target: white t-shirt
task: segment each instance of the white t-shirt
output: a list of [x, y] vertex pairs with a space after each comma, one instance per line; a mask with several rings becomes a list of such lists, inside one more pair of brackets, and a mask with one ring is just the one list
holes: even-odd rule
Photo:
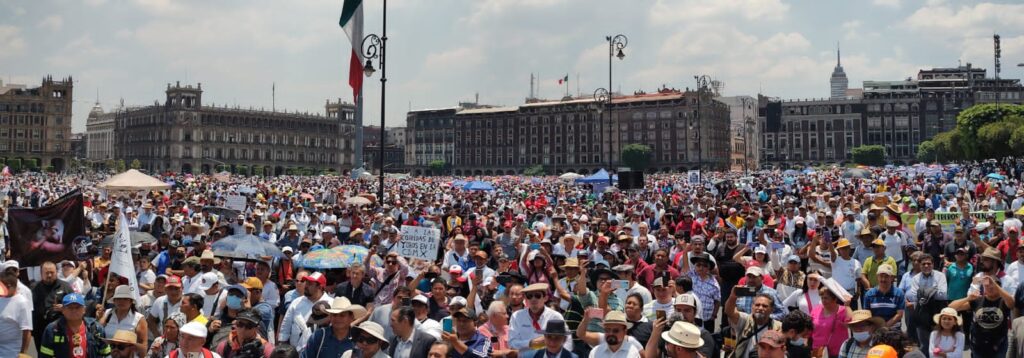
[[33, 329], [31, 313], [33, 308], [31, 303], [24, 297], [17, 294], [11, 297], [0, 298], [0, 357], [17, 357], [21, 350], [22, 344], [23, 331]]
[[[157, 326], [157, 331], [162, 334], [163, 323], [169, 315], [179, 312], [182, 298], [175, 304], [169, 304], [166, 294], [165, 296], [158, 297], [153, 303], [148, 312], [149, 315], [156, 318], [158, 323]], [[166, 306], [166, 313], [165, 310], [165, 304]]]
[[862, 272], [862, 267], [861, 262], [852, 257], [847, 261], [840, 256], [833, 259], [831, 273], [833, 278], [844, 288], [851, 292], [851, 290], [857, 288], [857, 280], [860, 276]]
[[[805, 313], [810, 314], [812, 306], [821, 305], [820, 297], [817, 290], [812, 291], [806, 296], [804, 295], [804, 291], [801, 289], [794, 292], [782, 302], [784, 307], [791, 307], [795, 306]], [[810, 301], [811, 306], [808, 306], [808, 297]]]

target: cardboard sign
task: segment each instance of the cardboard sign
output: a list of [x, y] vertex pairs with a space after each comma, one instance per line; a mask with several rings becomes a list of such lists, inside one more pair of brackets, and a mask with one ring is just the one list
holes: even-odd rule
[[[943, 231], [947, 233], [953, 234], [957, 226], [959, 226], [962, 216], [962, 212], [936, 212], [934, 217], [941, 225]], [[978, 223], [987, 221], [987, 214], [994, 213], [998, 222], [1005, 220], [1005, 215], [1003, 211], [978, 211], [969, 213]], [[916, 236], [918, 234], [914, 229], [915, 225], [919, 218], [919, 214], [909, 214], [905, 213], [900, 216], [905, 227]], [[922, 219], [924, 214], [920, 214]]]
[[401, 229], [401, 238], [396, 246], [397, 253], [406, 258], [413, 258], [433, 261], [437, 259], [438, 251], [440, 244], [440, 230], [433, 228], [409, 226], [403, 226]]
[[225, 207], [241, 212], [245, 211], [247, 206], [246, 197], [242, 195], [226, 195], [225, 198]]

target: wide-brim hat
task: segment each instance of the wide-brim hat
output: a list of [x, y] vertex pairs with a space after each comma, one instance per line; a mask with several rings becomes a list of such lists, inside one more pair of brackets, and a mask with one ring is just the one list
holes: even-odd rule
[[331, 303], [330, 308], [325, 310], [327, 313], [336, 314], [347, 312], [352, 312], [355, 317], [360, 317], [366, 314], [367, 310], [361, 305], [356, 305], [351, 303], [348, 298], [344, 297], [336, 297]]
[[214, 256], [214, 253], [210, 250], [204, 250], [201, 255], [200, 257], [200, 261], [205, 260], [212, 260], [215, 265], [220, 263], [221, 259]]
[[625, 326], [627, 330], [632, 328], [632, 323], [629, 322], [624, 312], [614, 310], [610, 311], [606, 314], [602, 323], [602, 327], [606, 327], [610, 325], [621, 325]]
[[355, 328], [377, 339], [382, 343], [382, 347], [387, 347], [389, 342], [384, 333], [384, 328], [379, 324], [375, 322], [367, 320], [352, 328]]
[[705, 343], [701, 337], [701, 333], [698, 327], [691, 323], [683, 321], [677, 321], [669, 330], [662, 333], [661, 338], [668, 343], [686, 348], [695, 349], [701, 348]]
[[111, 296], [111, 299], [117, 299], [121, 298], [130, 299], [134, 302], [135, 298], [131, 291], [131, 287], [127, 285], [118, 285], [115, 289], [113, 296]]
[[877, 326], [881, 326], [885, 323], [883, 319], [879, 317], [873, 316], [870, 310], [857, 310], [852, 312], [850, 319], [847, 323], [847, 326], [852, 326], [862, 322], [868, 322], [873, 324]]
[[941, 317], [945, 315], [955, 317], [958, 326], [963, 326], [963, 319], [956, 310], [952, 308], [947, 307], [944, 308], [938, 313], [933, 316], [933, 320], [936, 325], [938, 325], [940, 321]]
[[555, 319], [547, 321], [543, 334], [546, 335], [569, 336], [571, 334], [567, 329], [565, 321], [558, 319]]
[[990, 247], [985, 249], [981, 255], [982, 258], [986, 258], [994, 260], [999, 262], [1002, 263], [1003, 261], [1001, 254], [997, 249]]
[[852, 244], [846, 239], [840, 239], [835, 246], [837, 250], [840, 249], [847, 247], [848, 247]]
[[894, 212], [892, 213], [901, 214], [902, 212], [902, 210], [897, 203], [891, 203], [886, 206], [886, 209], [889, 209], [887, 210]]
[[702, 253], [691, 256], [689, 260], [690, 260], [691, 265], [696, 265], [696, 263], [701, 261], [705, 262], [709, 265], [709, 269], [714, 269], [716, 265], [707, 252], [702, 252]]
[[116, 331], [112, 338], [103, 340], [109, 343], [134, 344], [138, 343], [135, 332], [128, 330], [116, 330]]

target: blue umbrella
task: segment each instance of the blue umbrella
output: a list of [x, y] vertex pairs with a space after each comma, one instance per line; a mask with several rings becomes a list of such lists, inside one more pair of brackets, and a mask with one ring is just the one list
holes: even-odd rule
[[493, 185], [489, 182], [477, 181], [473, 181], [466, 184], [463, 188], [465, 190], [474, 190], [489, 191], [493, 191], [494, 189]]
[[254, 235], [249, 235], [244, 234], [230, 236], [213, 242], [210, 246], [216, 256], [247, 260], [261, 260], [265, 257], [271, 257], [282, 258], [285, 256], [280, 249], [275, 245]]
[[802, 174], [799, 171], [791, 169], [783, 171], [783, 175], [792, 176], [798, 175]]
[[988, 178], [996, 180], [1005, 180], [1005, 176], [1001, 175], [997, 173], [991, 173], [987, 175], [987, 179]]

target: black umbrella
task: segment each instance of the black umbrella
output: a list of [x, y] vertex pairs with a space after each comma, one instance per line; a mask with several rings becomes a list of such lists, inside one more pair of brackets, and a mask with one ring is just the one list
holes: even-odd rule
[[[156, 238], [150, 234], [146, 232], [136, 231], [130, 231], [130, 238], [132, 246], [137, 246], [146, 243], [153, 243], [158, 242]], [[107, 247], [112, 246], [114, 241], [115, 234], [110, 235], [106, 236], [101, 242], [101, 247]]]

